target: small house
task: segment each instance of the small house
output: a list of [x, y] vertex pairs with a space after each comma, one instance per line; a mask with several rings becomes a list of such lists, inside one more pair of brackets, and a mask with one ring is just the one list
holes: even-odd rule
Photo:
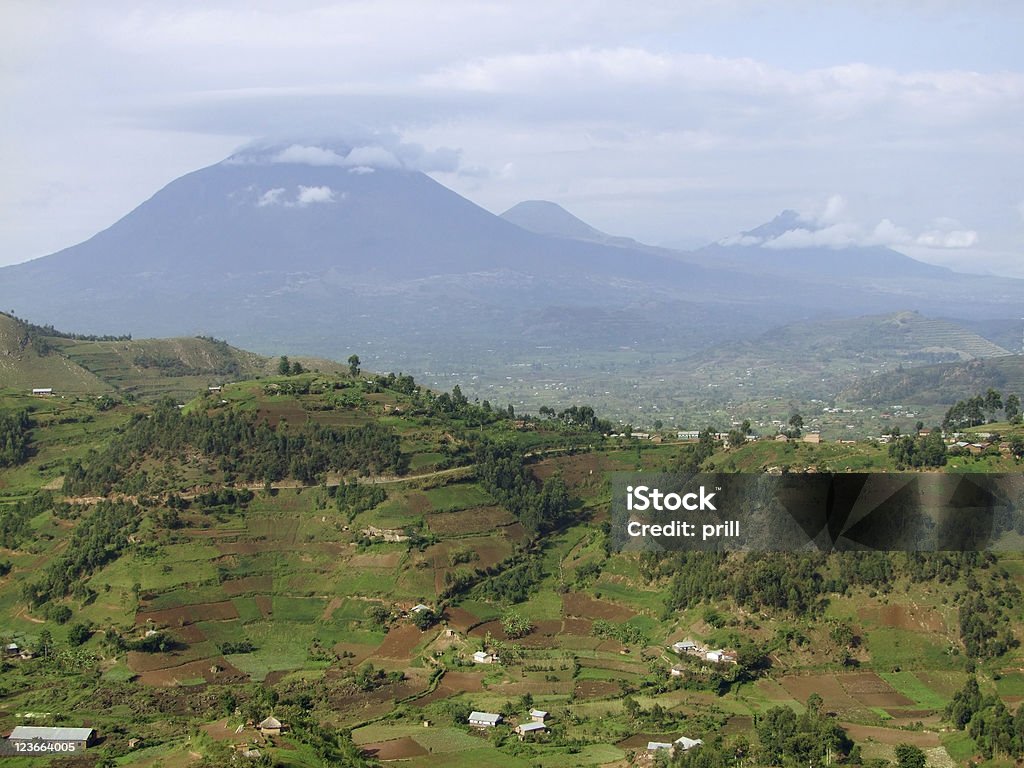
[[430, 611], [429, 607], [421, 603], [416, 605], [411, 609], [411, 613], [419, 614]]
[[533, 721], [520, 724], [514, 730], [522, 741], [527, 735], [546, 732], [547, 726], [542, 722], [537, 722]]
[[705, 657], [706, 660], [711, 662], [718, 663], [723, 660], [723, 656], [725, 652], [722, 650], [711, 650], [706, 652]]
[[686, 671], [683, 667], [674, 666], [670, 668], [670, 677], [682, 677], [685, 675]]
[[488, 664], [497, 663], [499, 659], [497, 656], [488, 653], [484, 651], [478, 651], [473, 654], [473, 662], [480, 664]]
[[45, 388], [32, 388], [32, 396], [45, 397], [53, 396], [54, 392], [52, 387]]
[[4, 646], [4, 652], [6, 656], [18, 656], [21, 651], [20, 647], [14, 641]]
[[76, 750], [86, 748], [95, 742], [95, 731], [91, 728], [61, 727], [16, 726], [8, 737], [8, 741], [14, 742], [49, 741], [62, 742], [75, 745]]
[[266, 735], [280, 735], [285, 728], [285, 727], [279, 720], [272, 716], [270, 716], [261, 721], [257, 726], [261, 734]]
[[539, 723], [544, 723], [549, 713], [538, 709], [530, 709], [529, 715], [532, 721]]
[[679, 654], [696, 652], [698, 649], [696, 642], [691, 639], [687, 638], [675, 643], [671, 646], [674, 651]]
[[687, 751], [703, 744], [702, 739], [692, 739], [682, 736], [674, 742], [674, 750]]
[[647, 745], [647, 750], [650, 752], [656, 752], [660, 750], [671, 750], [673, 745], [671, 743], [663, 742], [649, 741]]
[[476, 711], [472, 711], [468, 718], [468, 722], [471, 726], [485, 728], [494, 727], [502, 722], [503, 718], [500, 714]]

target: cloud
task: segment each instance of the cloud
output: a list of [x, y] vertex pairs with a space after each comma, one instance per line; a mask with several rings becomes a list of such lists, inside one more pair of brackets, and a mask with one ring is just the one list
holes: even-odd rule
[[344, 193], [340, 196], [328, 186], [307, 186], [299, 185], [293, 197], [288, 197], [286, 188], [272, 188], [260, 195], [256, 202], [256, 207], [280, 206], [288, 208], [303, 207], [315, 204], [331, 203], [344, 198]]
[[796, 248], [810, 248], [825, 247], [839, 249], [854, 246], [864, 247], [881, 246], [897, 249], [914, 246], [925, 249], [962, 249], [974, 247], [978, 241], [978, 232], [963, 228], [959, 220], [948, 218], [938, 218], [933, 221], [934, 228], [915, 234], [907, 228], [896, 224], [889, 218], [884, 218], [872, 227], [865, 226], [850, 215], [845, 198], [840, 195], [831, 195], [818, 213], [800, 215], [798, 220], [808, 225], [794, 227], [773, 237], [759, 237], [747, 235], [737, 235], [719, 240], [721, 245], [755, 245], [774, 250]]
[[364, 139], [277, 143], [265, 140], [251, 143], [236, 152], [224, 162], [230, 164], [295, 164], [312, 166], [381, 169], [400, 169], [427, 172], [459, 172], [461, 151], [447, 147], [428, 149], [417, 143], [403, 142], [393, 135], [383, 135], [370, 140]]
[[335, 193], [330, 187], [326, 186], [306, 187], [308, 186], [299, 186], [297, 198], [295, 204], [300, 207], [318, 203], [329, 203], [335, 201]]
[[257, 202], [257, 207], [263, 207], [283, 203], [283, 196], [286, 191], [284, 188], [274, 188], [268, 190], [261, 195]]

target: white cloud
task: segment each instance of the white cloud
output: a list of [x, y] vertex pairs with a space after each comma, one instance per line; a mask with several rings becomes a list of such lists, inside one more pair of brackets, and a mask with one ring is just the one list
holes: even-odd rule
[[344, 198], [344, 194], [339, 196], [335, 191], [328, 186], [308, 186], [298, 185], [294, 196], [288, 196], [286, 188], [271, 188], [258, 197], [256, 207], [281, 206], [289, 208], [296, 207], [305, 207], [309, 205], [321, 203], [331, 203]]
[[974, 247], [978, 241], [978, 232], [963, 228], [958, 219], [938, 218], [933, 221], [934, 228], [915, 234], [907, 228], [896, 224], [889, 218], [884, 218], [872, 227], [866, 227], [849, 213], [846, 199], [840, 195], [832, 195], [827, 200], [820, 213], [800, 216], [800, 220], [808, 225], [796, 227], [769, 239], [737, 235], [718, 241], [724, 245], [758, 245], [771, 249], [826, 247], [833, 248], [883, 246], [898, 249], [914, 246], [926, 249], [962, 249]]
[[332, 150], [314, 146], [308, 146], [293, 144], [278, 153], [271, 158], [271, 162], [278, 163], [288, 163], [303, 164], [313, 166], [341, 166], [347, 164], [345, 159]]
[[345, 158], [345, 164], [352, 166], [363, 166], [382, 169], [401, 169], [403, 165], [394, 153], [378, 145], [354, 147]]
[[357, 166], [350, 168], [348, 172], [351, 174], [361, 175], [372, 174], [376, 170], [372, 167], [366, 166]]
[[299, 186], [295, 205], [302, 207], [312, 204], [321, 203], [329, 203], [335, 201], [335, 192], [328, 186], [317, 186], [313, 187]]
[[915, 244], [931, 248], [945, 248], [949, 249], [970, 248], [978, 242], [978, 233], [972, 230], [956, 230], [944, 232], [939, 230], [930, 230], [919, 235], [915, 240]]
[[283, 203], [283, 196], [286, 191], [284, 188], [274, 188], [268, 190], [262, 194], [257, 202], [257, 207], [263, 207]]

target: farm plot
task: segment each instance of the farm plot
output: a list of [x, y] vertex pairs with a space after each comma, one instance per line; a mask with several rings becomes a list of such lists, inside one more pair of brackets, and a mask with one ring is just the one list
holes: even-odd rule
[[801, 703], [806, 702], [811, 695], [816, 693], [823, 699], [825, 710], [835, 712], [848, 712], [856, 710], [863, 710], [864, 706], [850, 695], [840, 684], [834, 675], [791, 676], [780, 677], [779, 682], [792, 698]]
[[940, 613], [933, 609], [914, 605], [896, 604], [866, 607], [859, 610], [858, 615], [862, 621], [884, 627], [901, 630], [934, 633], [944, 633], [946, 629], [946, 624]]
[[573, 592], [563, 595], [563, 612], [565, 616], [589, 619], [602, 619], [611, 621], [624, 622], [637, 615], [635, 611], [620, 605], [591, 597], [582, 593]]
[[926, 731], [912, 731], [906, 730], [864, 725], [854, 723], [842, 722], [843, 727], [854, 741], [861, 743], [869, 741], [889, 745], [896, 745], [905, 743], [924, 748], [936, 747], [940, 745], [939, 734]]
[[404, 624], [392, 628], [388, 633], [383, 642], [374, 654], [376, 657], [399, 660], [406, 660], [410, 658], [415, 647], [428, 638], [428, 635], [420, 630], [416, 626], [409, 624]]
[[228, 600], [209, 603], [199, 603], [172, 608], [149, 611], [141, 611], [136, 614], [135, 623], [139, 626], [151, 623], [157, 626], [182, 626], [200, 621], [225, 620], [234, 620], [239, 618], [237, 610], [233, 602]]
[[426, 515], [426, 522], [430, 531], [440, 538], [453, 537], [459, 537], [471, 534], [488, 532], [514, 524], [517, 520], [511, 513], [499, 506], [483, 506], [449, 512], [439, 512]]
[[898, 692], [885, 681], [873, 672], [861, 673], [837, 676], [839, 683], [852, 697], [866, 706], [871, 707], [901, 707], [914, 705], [914, 701]]
[[381, 761], [402, 760], [429, 754], [427, 750], [411, 737], [407, 736], [387, 741], [365, 744], [361, 746], [363, 756]]

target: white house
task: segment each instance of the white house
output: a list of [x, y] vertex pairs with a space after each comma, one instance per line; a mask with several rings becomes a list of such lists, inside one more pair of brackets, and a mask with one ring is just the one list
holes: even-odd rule
[[671, 743], [650, 741], [647, 745], [647, 750], [651, 752], [655, 752], [662, 749], [667, 750], [671, 750], [673, 745]]
[[692, 739], [682, 736], [674, 742], [675, 748], [683, 751], [687, 751], [703, 744], [702, 739]]
[[417, 614], [425, 612], [430, 610], [429, 607], [421, 603], [414, 606], [411, 610], [412, 613], [417, 613]]
[[706, 652], [705, 657], [706, 660], [717, 663], [723, 660], [724, 651], [719, 649], [720, 650], [711, 650]]
[[42, 396], [44, 397], [53, 395], [53, 388], [47, 387], [49, 388], [32, 388], [32, 396]]
[[530, 710], [529, 715], [533, 722], [544, 723], [546, 718], [549, 713], [545, 711], [539, 710], [534, 708]]
[[488, 664], [497, 663], [499, 660], [497, 656], [488, 653], [484, 651], [478, 651], [473, 654], [473, 663]]
[[468, 723], [473, 726], [478, 727], [493, 727], [502, 722], [502, 715], [493, 713], [489, 713], [477, 711], [472, 711], [468, 718]]
[[688, 638], [677, 642], [671, 646], [674, 651], [679, 654], [686, 653], [690, 653], [696, 651], [698, 648], [696, 642]]

